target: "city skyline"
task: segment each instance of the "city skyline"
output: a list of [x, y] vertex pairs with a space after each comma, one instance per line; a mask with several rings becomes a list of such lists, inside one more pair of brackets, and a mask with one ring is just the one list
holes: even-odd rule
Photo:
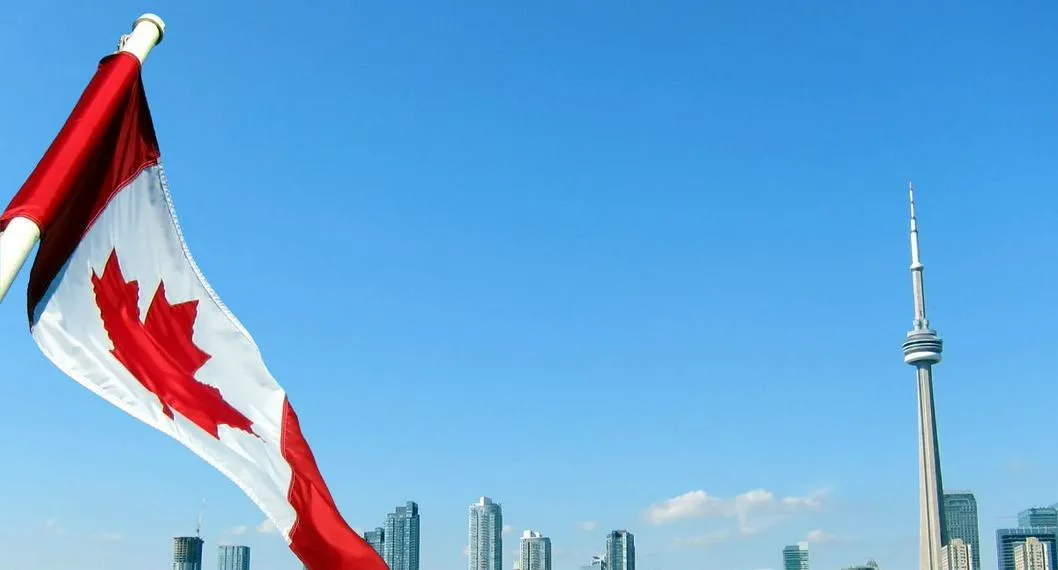
[[[612, 528], [633, 531], [640, 570], [776, 570], [783, 545], [808, 542], [814, 570], [833, 570], [874, 557], [882, 570], [917, 569], [919, 535], [914, 374], [896, 352], [910, 321], [906, 182], [915, 180], [927, 274], [929, 318], [947, 343], [935, 383], [944, 488], [972, 489], [977, 501], [981, 568], [995, 570], [997, 530], [1016, 525], [1021, 509], [1052, 504], [1058, 460], [1027, 422], [1052, 417], [1058, 391], [1047, 355], [1058, 342], [1054, 290], [1058, 269], [1049, 257], [1058, 202], [1052, 149], [1058, 148], [1055, 7], [1050, 3], [708, 3], [683, 0], [649, 3], [247, 3], [93, 3], [48, 0], [7, 5], [0, 32], [8, 53], [0, 192], [5, 203], [38, 163], [98, 65], [144, 9], [158, 10], [169, 28], [142, 71], [182, 234], [211, 285], [251, 334], [288, 395], [333, 499], [352, 528], [367, 531], [383, 526], [385, 514], [412, 498], [421, 509], [421, 570], [466, 570], [467, 506], [483, 493], [503, 503], [503, 569], [512, 570], [520, 531], [535, 528], [552, 539], [557, 570], [586, 566]], [[0, 306], [7, 406], [0, 423], [8, 452], [0, 538], [10, 567], [141, 569], [145, 561], [167, 568], [174, 536], [192, 535], [200, 499], [209, 497], [202, 532], [209, 567], [219, 543], [250, 545], [255, 570], [300, 568], [252, 500], [192, 453], [102, 404], [42, 357], [27, 332], [26, 274]]]
[[[1021, 509], [1016, 517], [1019, 524], [1014, 528], [996, 530], [998, 570], [1051, 570], [1058, 566], [1055, 559], [1058, 555], [1058, 502], [1050, 506], [1034, 506]], [[980, 567], [974, 562], [974, 542], [963, 540], [962, 535], [976, 536], [976, 501], [973, 493], [967, 490], [945, 492], [944, 509], [952, 515], [947, 520], [953, 539], [940, 550], [942, 570], [974, 570]], [[581, 570], [635, 569], [636, 551], [634, 535], [626, 529], [616, 529], [605, 533], [605, 546], [601, 554], [592, 555], [589, 564], [580, 566]], [[521, 533], [514, 565], [514, 570], [552, 570], [552, 541], [540, 531], [526, 529]], [[173, 538], [173, 570], [200, 570], [203, 566], [204, 540], [199, 536], [182, 536]], [[498, 522], [502, 525], [502, 506], [490, 498], [482, 496], [470, 508], [471, 539], [478, 535], [473, 529], [475, 525], [493, 526]], [[250, 547], [243, 545], [223, 544], [218, 547], [218, 570], [250, 570]], [[781, 570], [811, 570], [808, 540], [781, 548]], [[414, 521], [417, 530], [419, 513], [417, 502], [407, 501], [387, 515], [387, 526], [394, 528], [394, 520]], [[373, 539], [384, 537], [385, 529], [380, 527], [372, 531], [356, 531], [377, 550], [385, 547], [381, 544], [375, 545]], [[877, 570], [879, 566], [872, 555], [866, 564], [845, 566], [844, 570]], [[511, 527], [503, 525], [499, 534], [506, 534]]]

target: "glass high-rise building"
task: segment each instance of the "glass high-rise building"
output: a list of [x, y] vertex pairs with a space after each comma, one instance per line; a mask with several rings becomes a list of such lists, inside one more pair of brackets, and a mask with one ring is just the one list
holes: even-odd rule
[[1016, 570], [1016, 560], [1015, 553], [1017, 546], [1025, 544], [1029, 538], [1035, 538], [1041, 543], [1046, 544], [1049, 565], [1052, 570], [1058, 569], [1058, 551], [1056, 547], [1058, 543], [1058, 530], [1054, 527], [1022, 527], [1010, 529], [1000, 529], [996, 531], [996, 546], [998, 562], [998, 570]]
[[635, 570], [636, 557], [635, 552], [634, 535], [630, 532], [624, 529], [611, 531], [607, 536], [605, 556], [608, 570]]
[[383, 558], [390, 570], [419, 570], [420, 562], [420, 521], [417, 503], [409, 501], [403, 506], [396, 507], [394, 512], [387, 514], [382, 550]]
[[790, 545], [783, 548], [783, 570], [809, 570], [809, 554], [807, 545], [802, 544], [798, 545]]
[[382, 557], [384, 553], [385, 530], [381, 527], [378, 527], [372, 531], [366, 531], [363, 536], [364, 540]]
[[1018, 515], [1018, 527], [1058, 527], [1058, 509], [1051, 507], [1036, 507], [1023, 510]]
[[552, 570], [552, 558], [551, 541], [549, 537], [545, 537], [541, 533], [529, 530], [523, 532], [520, 542], [519, 557], [519, 570]]
[[218, 570], [250, 570], [250, 549], [248, 546], [228, 545], [221, 545], [218, 551]]
[[178, 537], [174, 538], [173, 557], [173, 570], [202, 570], [202, 557], [204, 541], [199, 537]]
[[950, 544], [954, 539], [960, 539], [970, 547], [974, 570], [981, 570], [978, 510], [975, 496], [969, 491], [954, 491], [944, 492], [943, 505], [944, 521], [946, 528], [946, 535]]
[[493, 502], [489, 497], [481, 497], [478, 502], [469, 507], [468, 542], [468, 570], [503, 570], [502, 565], [502, 509], [500, 504]]

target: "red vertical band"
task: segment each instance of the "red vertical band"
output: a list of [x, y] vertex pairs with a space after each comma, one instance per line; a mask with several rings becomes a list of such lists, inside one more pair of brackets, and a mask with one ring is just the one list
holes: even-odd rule
[[26, 182], [0, 217], [0, 230], [14, 217], [24, 217], [36, 223], [42, 232], [41, 243], [31, 272], [28, 293], [28, 310], [31, 319], [35, 307], [94, 221], [117, 192], [146, 167], [157, 162], [159, 157], [158, 145], [140, 77], [140, 61], [133, 56], [123, 52], [105, 58], [60, 132]]
[[310, 448], [302, 434], [298, 419], [288, 401], [284, 401], [281, 443], [281, 453], [292, 468], [292, 478], [288, 496], [297, 518], [290, 534], [291, 549], [306, 566], [307, 570], [388, 570], [386, 564], [374, 549], [350, 528], [341, 516], [322, 477]]

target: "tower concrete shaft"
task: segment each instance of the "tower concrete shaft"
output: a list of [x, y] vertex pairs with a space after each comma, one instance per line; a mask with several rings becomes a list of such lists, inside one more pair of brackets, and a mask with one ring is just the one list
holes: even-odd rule
[[920, 259], [917, 222], [913, 186], [909, 186], [911, 214], [910, 230], [912, 263], [911, 267], [915, 314], [913, 329], [908, 334], [903, 346], [904, 361], [916, 368], [918, 391], [919, 477], [920, 495], [920, 570], [942, 570], [942, 547], [946, 542], [942, 503], [943, 491], [934, 402], [932, 366], [940, 362], [943, 344], [936, 332], [930, 328], [926, 315], [923, 273], [924, 267]]

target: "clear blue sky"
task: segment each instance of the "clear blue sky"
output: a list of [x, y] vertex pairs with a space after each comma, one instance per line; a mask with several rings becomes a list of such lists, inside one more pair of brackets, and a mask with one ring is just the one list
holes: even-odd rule
[[[636, 533], [640, 570], [754, 570], [778, 566], [781, 548], [816, 530], [833, 539], [812, 545], [813, 569], [835, 569], [874, 556], [884, 569], [912, 568], [918, 544], [914, 376], [898, 350], [912, 319], [905, 183], [918, 185], [930, 317], [948, 344], [936, 374], [945, 484], [978, 494], [985, 568], [994, 568], [994, 531], [1021, 508], [1058, 501], [1054, 447], [1055, 379], [1058, 182], [1058, 81], [1053, 73], [1058, 9], [1053, 2], [827, 2], [321, 2], [63, 2], [7, 5], [0, 21], [0, 51], [6, 54], [0, 144], [0, 202], [12, 195], [35, 165], [103, 56], [142, 11], [156, 11], [170, 31], [144, 72], [173, 192], [191, 250], [216, 289], [256, 337], [273, 372], [287, 388], [339, 503], [355, 528], [374, 527], [393, 506], [410, 499], [422, 506], [422, 570], [465, 569], [466, 507], [484, 493], [502, 502], [510, 533], [503, 564], [510, 569], [518, 530], [531, 527], [554, 538], [556, 570], [574, 570], [602, 548], [605, 529], [627, 527]], [[200, 500], [206, 496], [207, 569], [221, 540], [252, 545], [256, 570], [296, 569], [278, 537], [255, 532], [263, 517], [236, 488], [179, 445], [118, 412], [59, 374], [37, 351], [26, 330], [22, 280], [0, 310], [4, 390], [0, 427], [5, 473], [0, 495], [0, 547], [8, 567], [73, 567], [129, 570], [169, 564], [171, 536], [192, 532]], [[789, 498], [826, 490], [817, 507], [779, 512], [767, 501], [655, 525], [646, 516], [651, 505], [698, 489], [727, 500], [758, 488]]]

